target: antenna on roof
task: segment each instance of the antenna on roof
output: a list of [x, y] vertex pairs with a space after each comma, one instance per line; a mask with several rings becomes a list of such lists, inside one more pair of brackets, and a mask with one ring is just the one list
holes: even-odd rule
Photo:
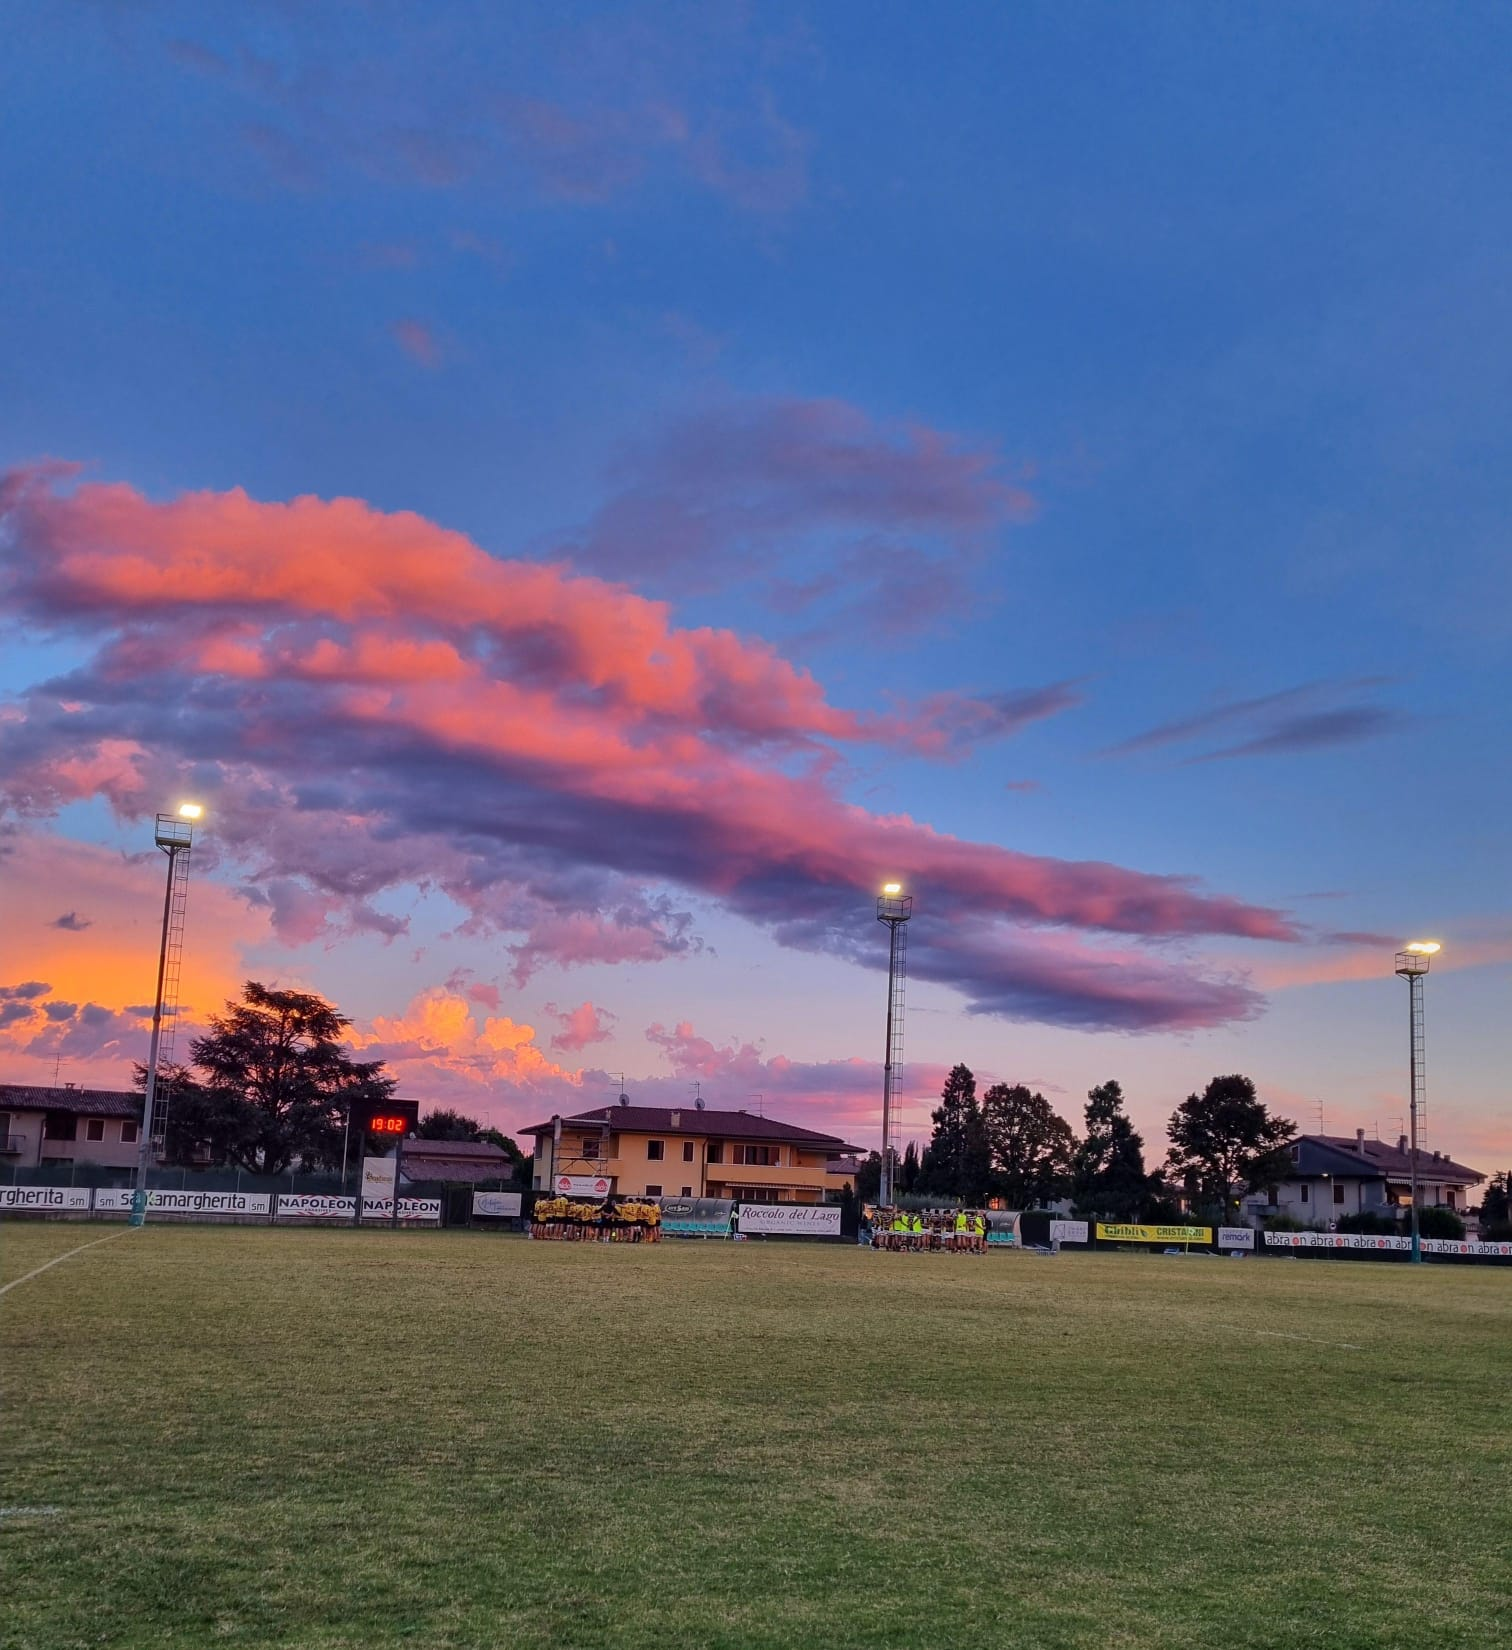
[[758, 1117], [764, 1117], [764, 1112], [763, 1108], [764, 1100], [764, 1094], [759, 1092], [749, 1097], [755, 1100], [756, 1104], [756, 1110]]
[[628, 1107], [630, 1104], [630, 1099], [625, 1089], [625, 1078], [623, 1073], [618, 1074], [619, 1083], [618, 1104], [623, 1107]]
[[1318, 1118], [1318, 1132], [1320, 1136], [1325, 1133], [1324, 1116], [1324, 1109], [1323, 1102], [1320, 1100], [1315, 1102]]
[[61, 1050], [55, 1057], [55, 1065], [53, 1087], [57, 1088], [59, 1084], [61, 1061]]

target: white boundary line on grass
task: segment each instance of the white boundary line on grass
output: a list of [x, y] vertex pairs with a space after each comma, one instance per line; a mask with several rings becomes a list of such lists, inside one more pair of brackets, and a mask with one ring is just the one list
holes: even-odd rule
[[86, 1249], [125, 1235], [133, 1228], [127, 1227], [110, 1233], [103, 1237], [78, 1246], [58, 1256], [20, 1277], [0, 1287], [0, 1297], [4, 1294]]

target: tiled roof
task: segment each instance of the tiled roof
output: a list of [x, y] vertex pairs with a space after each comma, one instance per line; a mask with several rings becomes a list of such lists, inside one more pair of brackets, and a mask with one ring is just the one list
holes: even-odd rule
[[512, 1180], [514, 1173], [513, 1162], [500, 1147], [488, 1141], [449, 1141], [420, 1139], [407, 1141], [403, 1151], [402, 1176], [412, 1181], [470, 1182]]
[[79, 1116], [141, 1118], [143, 1098], [135, 1092], [32, 1085], [0, 1084], [0, 1112], [43, 1111], [64, 1112]]
[[[606, 1122], [616, 1132], [683, 1134], [702, 1138], [781, 1141], [836, 1152], [854, 1152], [858, 1149], [837, 1137], [743, 1111], [717, 1111], [690, 1106], [674, 1108], [611, 1104], [593, 1111], [563, 1118], [564, 1127], [595, 1127]], [[537, 1135], [550, 1134], [553, 1124], [549, 1121], [521, 1131]]]
[[[1351, 1171], [1369, 1178], [1383, 1178], [1401, 1182], [1410, 1181], [1412, 1170], [1412, 1152], [1404, 1145], [1368, 1138], [1319, 1135], [1300, 1135], [1297, 1144], [1312, 1149], [1299, 1165], [1305, 1171], [1311, 1158], [1319, 1164], [1312, 1173], [1347, 1174]], [[1453, 1181], [1468, 1185], [1484, 1180], [1485, 1174], [1442, 1155], [1421, 1150], [1416, 1154], [1419, 1180]]]

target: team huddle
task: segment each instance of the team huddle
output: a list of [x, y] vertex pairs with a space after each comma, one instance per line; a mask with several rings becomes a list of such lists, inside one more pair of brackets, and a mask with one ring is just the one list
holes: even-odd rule
[[896, 1251], [948, 1251], [960, 1253], [985, 1253], [987, 1245], [987, 1223], [983, 1214], [975, 1211], [914, 1212], [878, 1210], [874, 1218], [872, 1232], [872, 1248]]

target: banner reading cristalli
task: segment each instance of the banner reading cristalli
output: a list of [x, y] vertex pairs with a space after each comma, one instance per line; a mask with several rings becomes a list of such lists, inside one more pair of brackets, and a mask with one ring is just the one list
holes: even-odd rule
[[1119, 1242], [1162, 1244], [1209, 1244], [1212, 1239], [1212, 1228], [1203, 1226], [1122, 1224], [1097, 1222], [1096, 1235], [1099, 1240]]

